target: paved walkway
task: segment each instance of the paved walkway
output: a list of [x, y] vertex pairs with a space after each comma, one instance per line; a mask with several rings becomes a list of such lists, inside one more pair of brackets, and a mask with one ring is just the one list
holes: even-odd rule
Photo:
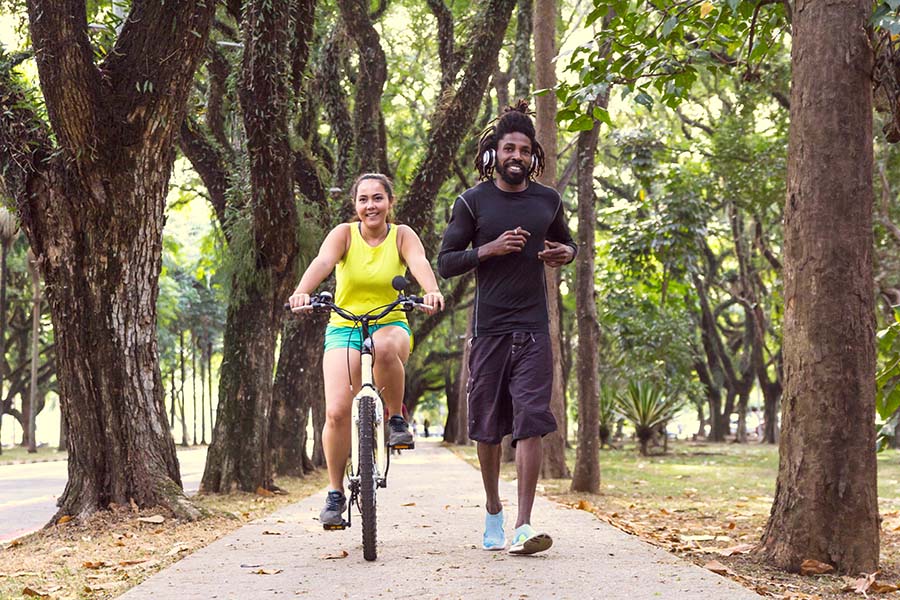
[[[553, 535], [554, 545], [548, 552], [524, 558], [480, 549], [483, 495], [477, 470], [438, 445], [426, 442], [392, 462], [388, 488], [378, 492], [378, 561], [368, 563], [362, 557], [360, 521], [356, 512], [353, 527], [339, 532], [324, 532], [316, 519], [325, 491], [251, 523], [178, 562], [121, 596], [120, 600], [200, 599], [244, 600], [254, 598], [478, 600], [513, 599], [605, 599], [752, 600], [760, 597], [746, 588], [649, 545], [614, 528], [583, 511], [573, 510], [538, 497], [533, 513], [535, 524]], [[508, 520], [515, 519], [515, 485], [503, 482], [501, 489]]]

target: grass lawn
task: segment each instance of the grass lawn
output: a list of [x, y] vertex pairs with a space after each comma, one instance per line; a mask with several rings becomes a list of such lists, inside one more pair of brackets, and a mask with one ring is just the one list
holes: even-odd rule
[[[600, 455], [601, 489], [599, 494], [572, 493], [569, 480], [540, 480], [538, 489], [557, 501], [591, 512], [613, 525], [658, 546], [703, 565], [715, 560], [727, 566], [733, 578], [763, 594], [786, 599], [863, 597], [840, 591], [854, 580], [835, 576], [804, 577], [783, 573], [758, 564], [749, 557], [749, 550], [760, 538], [773, 501], [778, 465], [777, 447], [757, 444], [670, 442], [668, 453], [642, 457], [631, 443], [618, 450], [603, 450]], [[879, 508], [883, 519], [881, 542], [881, 575], [878, 582], [900, 584], [900, 451], [890, 450], [878, 455]], [[451, 446], [453, 451], [477, 466], [475, 447]], [[515, 480], [515, 464], [503, 465], [502, 477]], [[575, 450], [569, 449], [567, 459], [570, 469], [574, 466]]]
[[13, 447], [4, 447], [0, 456], [0, 466], [7, 464], [13, 464], [23, 462], [50, 461], [55, 460], [65, 460], [67, 457], [67, 451], [60, 451], [54, 446], [43, 446], [38, 448], [36, 453], [28, 453], [27, 449], [18, 445]]

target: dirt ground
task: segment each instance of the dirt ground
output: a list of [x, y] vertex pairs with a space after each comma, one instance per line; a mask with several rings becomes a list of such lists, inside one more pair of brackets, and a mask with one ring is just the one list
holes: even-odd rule
[[147, 510], [138, 511], [126, 506], [98, 513], [85, 522], [63, 522], [15, 540], [0, 551], [0, 595], [1, 599], [40, 598], [59, 600], [101, 600], [113, 598], [185, 556], [253, 520], [264, 516], [321, 489], [325, 484], [325, 473], [318, 473], [303, 479], [281, 478], [278, 484], [289, 493], [283, 495], [238, 493], [221, 496], [196, 496], [197, 503], [212, 511], [214, 516], [195, 522], [184, 522], [173, 519], [161, 511]]

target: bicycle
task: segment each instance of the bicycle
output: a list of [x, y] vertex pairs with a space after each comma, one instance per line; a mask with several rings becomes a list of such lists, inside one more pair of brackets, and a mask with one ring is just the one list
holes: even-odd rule
[[[391, 284], [398, 293], [398, 299], [388, 304], [377, 307], [361, 315], [354, 314], [334, 304], [332, 295], [327, 291], [312, 295], [307, 309], [316, 312], [334, 312], [360, 326], [362, 335], [361, 364], [361, 386], [352, 401], [351, 416], [351, 453], [347, 468], [349, 496], [347, 518], [339, 525], [322, 525], [327, 530], [342, 530], [351, 526], [351, 508], [355, 503], [361, 513], [362, 525], [363, 553], [365, 560], [374, 561], [377, 557], [376, 494], [377, 488], [386, 488], [390, 461], [390, 453], [385, 440], [384, 405], [379, 392], [374, 383], [374, 343], [368, 328], [394, 310], [410, 311], [418, 307], [426, 307], [421, 298], [402, 294], [409, 283], [403, 276], [396, 276]], [[414, 443], [392, 446], [397, 450], [414, 449]]]

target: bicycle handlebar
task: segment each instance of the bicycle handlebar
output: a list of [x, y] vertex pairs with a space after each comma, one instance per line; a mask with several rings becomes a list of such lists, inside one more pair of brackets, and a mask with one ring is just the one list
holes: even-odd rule
[[[310, 303], [298, 309], [302, 311], [329, 312], [333, 311], [348, 320], [357, 322], [365, 318], [370, 321], [378, 321], [389, 313], [397, 309], [408, 312], [417, 307], [432, 308], [423, 302], [423, 298], [415, 296], [405, 296], [401, 294], [396, 300], [382, 307], [377, 307], [368, 312], [361, 315], [357, 315], [334, 304], [330, 293], [324, 292], [310, 296]], [[289, 303], [284, 303], [284, 309], [293, 312]], [[380, 308], [384, 309], [376, 315], [371, 314]]]

